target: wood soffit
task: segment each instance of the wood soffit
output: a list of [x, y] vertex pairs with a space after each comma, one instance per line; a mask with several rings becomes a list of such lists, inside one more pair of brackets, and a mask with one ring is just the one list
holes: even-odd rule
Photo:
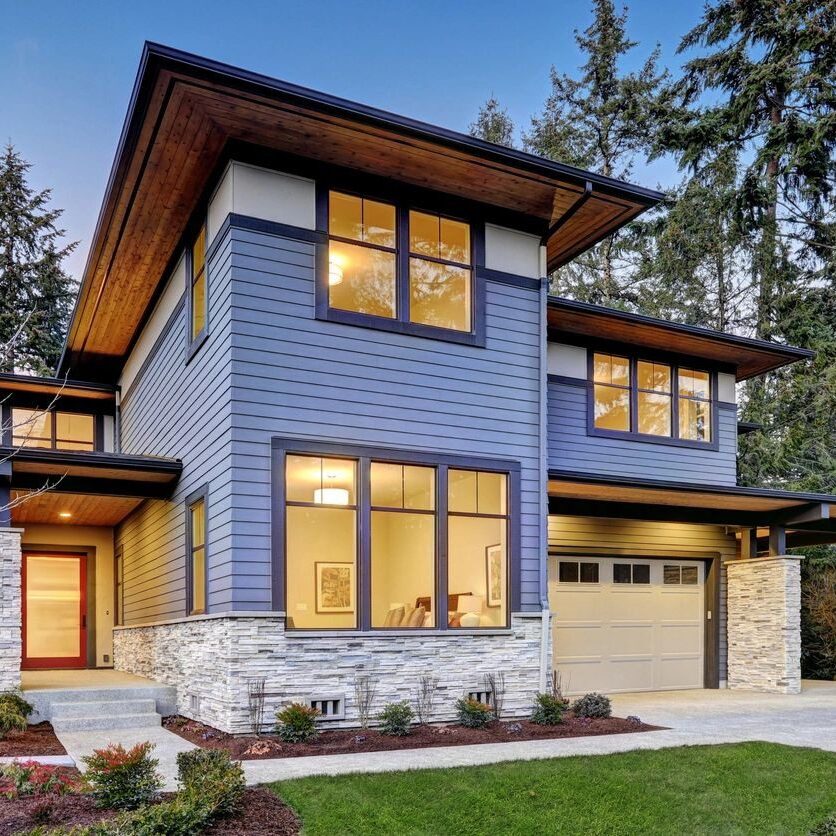
[[658, 193], [602, 178], [419, 123], [161, 47], [147, 46], [99, 217], [60, 369], [88, 378], [107, 379], [114, 374], [131, 345], [193, 211], [222, 162], [229, 144], [245, 143], [393, 179], [526, 215], [546, 236], [549, 268], [558, 267], [659, 200]]

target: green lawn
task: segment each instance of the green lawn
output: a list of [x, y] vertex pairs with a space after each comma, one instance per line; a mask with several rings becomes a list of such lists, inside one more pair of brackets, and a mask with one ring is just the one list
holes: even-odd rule
[[273, 784], [272, 788], [300, 814], [306, 836], [439, 834], [443, 836], [569, 834], [805, 834], [836, 808], [836, 754], [764, 743], [747, 743], [508, 763], [484, 767], [301, 779]]

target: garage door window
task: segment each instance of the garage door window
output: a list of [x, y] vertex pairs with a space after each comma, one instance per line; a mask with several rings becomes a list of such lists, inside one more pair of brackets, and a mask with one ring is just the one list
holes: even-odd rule
[[698, 585], [699, 580], [698, 575], [698, 568], [694, 566], [664, 565], [663, 572], [663, 582], [667, 585]]
[[559, 583], [593, 583], [597, 584], [599, 581], [599, 566], [597, 563], [566, 561], [559, 561]]
[[613, 566], [613, 582], [617, 584], [650, 584], [650, 564], [631, 564], [615, 563]]

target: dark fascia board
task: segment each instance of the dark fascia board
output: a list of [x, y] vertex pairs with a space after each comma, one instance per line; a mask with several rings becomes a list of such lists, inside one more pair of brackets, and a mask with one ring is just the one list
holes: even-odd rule
[[[146, 41], [143, 50], [123, 126], [111, 168], [82, 276], [87, 276], [96, 262], [104, 231], [114, 207], [111, 197], [127, 170], [127, 157], [136, 141], [157, 74], [165, 68], [226, 84], [231, 87], [270, 95], [328, 113], [426, 140], [489, 160], [586, 188], [586, 183], [592, 183], [598, 192], [631, 200], [650, 208], [665, 198], [663, 193], [485, 141], [468, 135], [294, 84], [160, 44]], [[57, 368], [59, 372], [66, 368], [69, 330]], [[78, 294], [70, 320], [72, 328], [81, 298]]]
[[762, 430], [763, 426], [761, 423], [748, 421], [738, 421], [737, 426], [737, 435], [744, 435]]
[[775, 489], [738, 486], [704, 485], [658, 480], [635, 478], [624, 478], [596, 475], [592, 475], [554, 469], [550, 469], [548, 476], [549, 480], [619, 487], [629, 487], [660, 490], [667, 492], [696, 493], [795, 501], [800, 504], [836, 504], [836, 496], [832, 495], [787, 491]]
[[98, 452], [65, 451], [37, 448], [0, 447], [0, 460], [10, 459], [13, 465], [15, 461], [62, 465], [73, 467], [77, 466], [99, 468], [103, 470], [112, 469], [134, 471], [138, 473], [158, 473], [169, 477], [173, 480], [179, 477], [182, 470], [182, 462], [178, 459], [148, 456], [140, 456]]
[[604, 316], [625, 322], [654, 327], [681, 334], [695, 337], [734, 347], [738, 347], [773, 355], [783, 361], [777, 362], [775, 368], [801, 360], [813, 358], [816, 353], [809, 349], [775, 343], [758, 339], [739, 336], [702, 327], [673, 322], [645, 315], [555, 296], [548, 296], [548, 309], [593, 314], [597, 316]]

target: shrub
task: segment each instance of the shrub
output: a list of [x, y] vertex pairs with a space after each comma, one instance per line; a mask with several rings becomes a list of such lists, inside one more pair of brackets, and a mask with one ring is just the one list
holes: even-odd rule
[[185, 792], [188, 796], [211, 808], [213, 815], [229, 815], [237, 809], [246, 788], [245, 776], [240, 762], [232, 761], [228, 753], [221, 750], [196, 749], [191, 751], [182, 752], [177, 755], [178, 776]]
[[585, 718], [609, 718], [611, 715], [611, 703], [609, 698], [599, 693], [588, 693], [576, 700], [571, 707], [576, 717]]
[[4, 739], [7, 734], [12, 731], [25, 731], [27, 727], [27, 722], [26, 717], [17, 710], [14, 705], [8, 702], [0, 702], [0, 740]]
[[410, 734], [412, 721], [415, 713], [407, 701], [388, 703], [377, 717], [381, 723], [381, 733], [393, 736], [406, 736]]
[[32, 705], [25, 699], [20, 692], [12, 690], [0, 692], [0, 705], [10, 705], [19, 714], [26, 718], [30, 716], [34, 709]]
[[288, 743], [309, 742], [317, 736], [316, 719], [320, 713], [317, 709], [298, 703], [291, 703], [276, 713], [276, 731], [281, 740]]
[[154, 745], [146, 741], [127, 750], [120, 744], [112, 744], [102, 750], [94, 750], [93, 754], [82, 759], [87, 768], [85, 779], [91, 787], [98, 806], [102, 807], [131, 810], [148, 803], [156, 797], [162, 786], [162, 782], [157, 771], [158, 761], [149, 756]]
[[810, 832], [809, 836], [836, 836], [836, 813], [832, 813], [829, 817]]
[[0, 795], [10, 799], [28, 796], [45, 796], [62, 795], [77, 791], [79, 787], [75, 779], [67, 774], [66, 768], [41, 764], [35, 761], [17, 761], [0, 767]]
[[462, 698], [457, 701], [456, 706], [459, 723], [464, 727], [477, 729], [486, 727], [494, 720], [494, 712], [491, 706], [485, 704], [471, 698]]
[[535, 699], [535, 703], [531, 718], [532, 722], [539, 725], [552, 726], [563, 723], [563, 716], [565, 705], [561, 697], [557, 697], [550, 693], [538, 693]]

